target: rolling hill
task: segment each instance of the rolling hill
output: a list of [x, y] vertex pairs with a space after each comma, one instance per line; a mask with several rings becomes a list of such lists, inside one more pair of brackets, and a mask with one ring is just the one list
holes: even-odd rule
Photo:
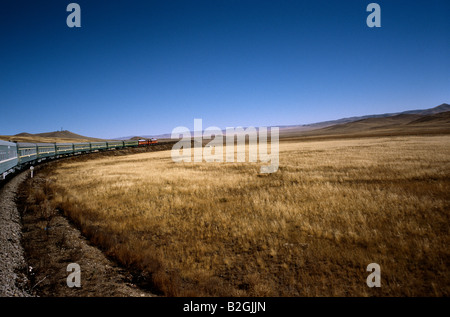
[[[299, 125], [279, 126], [280, 132], [280, 138], [302, 137], [307, 136], [333, 134], [349, 134], [372, 129], [376, 130], [384, 127], [386, 130], [390, 126], [399, 133], [400, 128], [397, 124], [408, 124], [415, 120], [431, 120], [430, 125], [436, 124], [441, 125], [445, 123], [441, 121], [437, 121], [431, 117], [427, 119], [424, 116], [442, 113], [450, 111], [450, 104], [444, 103], [440, 105], [429, 109], [410, 110], [402, 112], [378, 114], [361, 116], [350, 117], [334, 120], [320, 122], [309, 124]], [[160, 139], [171, 139], [171, 133], [157, 135], [143, 135], [139, 138], [150, 138], [154, 137]], [[413, 126], [403, 126], [403, 133], [408, 133], [413, 132]], [[446, 127], [434, 127], [429, 126], [430, 130], [428, 132]], [[121, 137], [120, 140], [130, 139], [133, 137]], [[416, 128], [425, 127], [417, 125]], [[224, 135], [227, 133], [223, 130]], [[421, 132], [417, 130], [415, 132]]]
[[[450, 104], [444, 103], [433, 108], [416, 110], [412, 110], [396, 113], [388, 113], [345, 118], [334, 120], [302, 125], [280, 126], [280, 139], [307, 138], [321, 138], [352, 137], [394, 135], [431, 134], [450, 133]], [[58, 131], [34, 134], [24, 132], [12, 136], [4, 135], [0, 135], [0, 140], [23, 142], [59, 143], [70, 142], [86, 142], [105, 141], [103, 139], [88, 137], [65, 130], [63, 131]], [[146, 138], [170, 139], [171, 133], [166, 134], [134, 136], [117, 138], [113, 140], [122, 140]]]
[[[414, 110], [410, 110], [402, 112], [378, 114], [344, 118], [335, 120], [319, 122], [317, 123], [301, 125], [284, 126], [280, 126], [280, 136], [291, 136], [300, 135], [304, 133], [304, 132], [316, 130], [318, 131], [324, 128], [345, 124], [353, 122], [357, 122], [366, 119], [376, 119], [378, 118], [382, 120], [383, 118], [394, 117], [401, 115], [423, 115], [421, 116], [436, 114], [444, 112], [450, 111], [450, 104], [444, 103], [440, 105], [432, 108], [426, 109]], [[378, 122], [382, 124], [383, 121], [374, 121], [375, 123]], [[401, 117], [393, 120], [400, 120]], [[390, 121], [388, 119], [387, 123], [388, 125]], [[367, 123], [371, 124], [369, 120]]]
[[280, 133], [280, 138], [288, 139], [291, 138], [322, 138], [351, 137], [378, 136], [410, 135], [429, 134], [450, 134], [450, 111], [426, 115], [420, 114], [401, 114], [387, 117], [369, 118], [346, 123], [338, 124], [319, 129], [308, 131], [296, 131], [288, 133]]
[[32, 134], [24, 132], [14, 135], [10, 136], [6, 135], [0, 135], [0, 140], [21, 142], [40, 143], [63, 143], [84, 142], [88, 142], [105, 141], [101, 139], [83, 136], [66, 130], [63, 131], [59, 131], [49, 132], [44, 133]]
[[69, 131], [67, 130], [62, 130], [64, 131], [59, 131], [43, 133], [34, 134], [34, 136], [39, 137], [52, 138], [71, 139], [75, 139], [94, 140], [101, 140], [101, 139], [83, 136]]

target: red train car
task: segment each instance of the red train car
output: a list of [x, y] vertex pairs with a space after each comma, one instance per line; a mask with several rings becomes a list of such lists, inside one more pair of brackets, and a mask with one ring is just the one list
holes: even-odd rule
[[159, 143], [158, 142], [157, 139], [153, 138], [151, 139], [142, 139], [137, 142], [139, 142], [138, 145], [141, 146], [149, 146], [155, 144]]

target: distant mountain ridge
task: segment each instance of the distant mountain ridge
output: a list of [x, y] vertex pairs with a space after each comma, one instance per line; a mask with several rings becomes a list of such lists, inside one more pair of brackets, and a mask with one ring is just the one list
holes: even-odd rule
[[[412, 110], [394, 113], [390, 113], [350, 117], [340, 119], [301, 125], [279, 126], [280, 130], [280, 137], [306, 137], [317, 135], [363, 133], [367, 133], [375, 131], [386, 133], [396, 130], [398, 134], [399, 129], [422, 132], [445, 131], [450, 128], [450, 105], [446, 103], [440, 104], [442, 105], [427, 109]], [[1, 140], [11, 140], [21, 142], [73, 142], [106, 141], [103, 139], [83, 136], [66, 130], [33, 134], [25, 132], [20, 133], [13, 136], [0, 136]], [[154, 138], [163, 139], [167, 139], [171, 138], [171, 133], [166, 134], [133, 136], [115, 138], [111, 140], [147, 139]]]
[[[278, 126], [280, 129], [280, 135], [286, 134], [307, 132], [308, 131], [313, 131], [333, 126], [349, 123], [367, 119], [392, 117], [400, 115], [431, 115], [445, 112], [450, 111], [450, 104], [444, 103], [440, 105], [432, 108], [424, 109], [411, 110], [400, 112], [368, 115], [351, 117], [343, 118], [339, 119], [320, 122], [309, 124], [290, 125], [282, 126]], [[165, 134], [155, 135], [150, 135], [134, 136], [115, 138], [121, 140], [133, 139], [138, 138], [171, 138], [170, 132]], [[223, 130], [224, 135], [226, 130]], [[421, 117], [417, 117], [418, 120]]]
[[381, 118], [394, 116], [404, 114], [412, 114], [427, 115], [450, 111], [450, 104], [444, 103], [440, 105], [432, 108], [426, 109], [411, 110], [400, 112], [369, 115], [350, 117], [314, 123], [310, 124], [298, 125], [280, 126], [280, 129], [285, 129], [301, 127], [317, 129], [338, 124], [347, 123], [357, 121], [364, 119], [375, 118]]
[[310, 138], [351, 137], [378, 136], [411, 135], [440, 134], [450, 134], [450, 111], [444, 112], [424, 112], [430, 114], [404, 113], [392, 116], [382, 117], [373, 117], [345, 123], [337, 124], [318, 129], [306, 131], [297, 130], [280, 131], [280, 138]]

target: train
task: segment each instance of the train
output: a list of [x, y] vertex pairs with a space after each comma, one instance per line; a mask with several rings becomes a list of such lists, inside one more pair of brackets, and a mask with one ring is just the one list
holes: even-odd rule
[[153, 138], [151, 139], [143, 139], [138, 141], [138, 145], [141, 146], [147, 146], [152, 145], [158, 143], [157, 139]]
[[23, 169], [28, 166], [50, 159], [55, 159], [63, 157], [108, 150], [135, 147], [150, 146], [159, 142], [155, 139], [148, 140], [136, 140], [114, 141], [95, 142], [73, 143], [33, 143], [11, 142], [0, 140], [0, 180], [5, 179], [7, 175]]

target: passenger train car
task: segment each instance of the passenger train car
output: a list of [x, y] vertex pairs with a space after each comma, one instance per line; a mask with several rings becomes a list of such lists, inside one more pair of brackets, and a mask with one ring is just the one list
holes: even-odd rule
[[2, 174], [2, 178], [5, 178], [5, 173], [10, 170], [14, 169], [14, 167], [18, 165], [18, 158], [17, 145], [14, 143], [4, 141], [0, 140], [0, 173]]
[[134, 147], [149, 145], [157, 143], [157, 139], [152, 139], [151, 141], [141, 142], [137, 140], [96, 142], [74, 143], [34, 143], [8, 142], [0, 140], [0, 180], [4, 178], [9, 174], [22, 169], [27, 166], [40, 162], [47, 159], [54, 159], [66, 156], [75, 155], [85, 153], [97, 152], [103, 150], [107, 150]]

